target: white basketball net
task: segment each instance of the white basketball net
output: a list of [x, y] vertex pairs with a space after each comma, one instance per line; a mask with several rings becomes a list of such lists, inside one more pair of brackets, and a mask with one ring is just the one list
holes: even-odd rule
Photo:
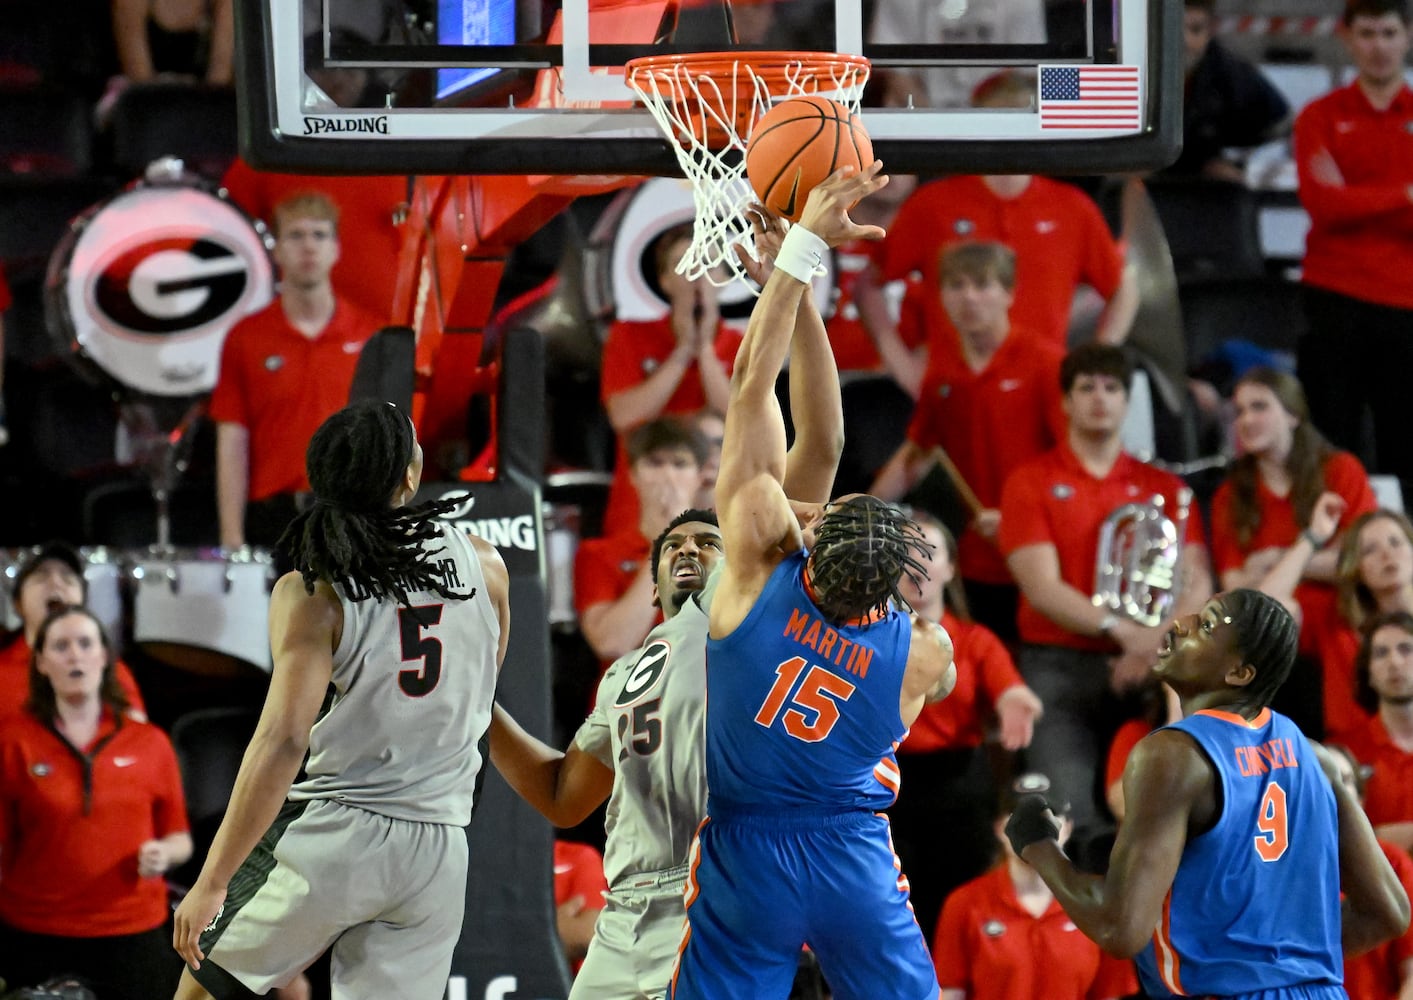
[[795, 96], [818, 95], [838, 100], [856, 114], [870, 67], [865, 58], [821, 53], [712, 53], [668, 59], [656, 56], [627, 63], [627, 80], [673, 145], [680, 164], [694, 191], [695, 219], [692, 243], [675, 270], [692, 280], [704, 276], [718, 288], [746, 276], [732, 248], [737, 242], [753, 248], [752, 229], [745, 207], [757, 199], [745, 177], [745, 152], [752, 127], [774, 102]]

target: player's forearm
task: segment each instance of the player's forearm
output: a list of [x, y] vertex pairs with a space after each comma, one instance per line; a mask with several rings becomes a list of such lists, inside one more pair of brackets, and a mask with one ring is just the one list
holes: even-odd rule
[[210, 885], [226, 887], [239, 866], [255, 847], [275, 820], [304, 761], [309, 742], [258, 729], [242, 761], [225, 815], [203, 866], [200, 879]]
[[777, 267], [771, 274], [754, 308], [735, 361], [732, 382], [732, 406], [741, 400], [758, 403], [774, 396], [776, 380], [783, 366], [791, 344], [796, 314], [807, 285]]
[[789, 387], [791, 410], [795, 423], [795, 440], [787, 455], [787, 466], [784, 486], [787, 497], [808, 502], [825, 502], [830, 499], [833, 483], [844, 445], [844, 424], [838, 372], [823, 320], [815, 306], [812, 294], [802, 296], [797, 314], [795, 332], [790, 351]]
[[1140, 950], [1146, 940], [1146, 935], [1134, 935], [1114, 918], [1106, 899], [1104, 880], [1100, 877], [1079, 871], [1054, 840], [1042, 840], [1026, 846], [1022, 856], [1039, 874], [1052, 891], [1065, 912], [1084, 935], [1096, 943], [1105, 951], [1118, 957], [1128, 957]]
[[497, 703], [493, 708], [490, 732], [490, 756], [493, 764], [512, 789], [532, 807], [552, 823], [562, 826], [557, 794], [565, 755], [545, 744], [527, 732]]

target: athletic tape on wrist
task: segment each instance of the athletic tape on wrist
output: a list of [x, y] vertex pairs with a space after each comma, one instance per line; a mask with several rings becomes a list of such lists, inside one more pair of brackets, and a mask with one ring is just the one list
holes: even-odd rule
[[816, 276], [823, 276], [828, 273], [824, 263], [828, 256], [828, 245], [824, 240], [797, 223], [789, 229], [782, 242], [774, 263], [775, 267], [804, 284], [810, 284]]

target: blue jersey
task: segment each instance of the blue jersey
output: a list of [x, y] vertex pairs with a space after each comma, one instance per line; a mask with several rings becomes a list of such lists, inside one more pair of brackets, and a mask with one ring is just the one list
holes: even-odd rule
[[1310, 745], [1292, 720], [1266, 709], [1251, 723], [1236, 714], [1209, 710], [1199, 712], [1173, 725], [1194, 739], [1213, 764], [1220, 787], [1220, 815], [1214, 827], [1188, 841], [1152, 940], [1136, 958], [1144, 989], [1153, 997], [1196, 995], [1230, 996], [1308, 984], [1343, 983], [1337, 812], [1333, 792]]
[[806, 553], [790, 554], [776, 567], [747, 616], [728, 637], [707, 641], [707, 778], [710, 800], [727, 807], [884, 809], [897, 797], [898, 773], [894, 750], [906, 733], [898, 708], [911, 637], [910, 619], [894, 610], [871, 623], [831, 626], [823, 618], [806, 591], [803, 579]]

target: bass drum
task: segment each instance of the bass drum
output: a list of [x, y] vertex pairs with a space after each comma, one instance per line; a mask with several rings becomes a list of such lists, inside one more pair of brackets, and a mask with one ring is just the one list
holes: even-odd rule
[[216, 382], [222, 340], [235, 322], [270, 303], [274, 292], [274, 270], [267, 231], [225, 196], [170, 161], [157, 161], [146, 177], [79, 216], [51, 254], [46, 281], [46, 321], [50, 332], [86, 374], [145, 397], [190, 398], [208, 394]]
[[[660, 235], [679, 225], [693, 223], [695, 213], [692, 187], [685, 179], [653, 178], [620, 193], [603, 211], [590, 235], [585, 252], [585, 294], [590, 315], [626, 321], [654, 321], [665, 315], [670, 307], [659, 286], [652, 254], [653, 243]], [[749, 283], [739, 278], [718, 289], [721, 316], [726, 322], [743, 328], [756, 301], [755, 293]], [[835, 296], [834, 275], [838, 268], [830, 266], [825, 277], [814, 280], [814, 296], [826, 320], [832, 313]]]

